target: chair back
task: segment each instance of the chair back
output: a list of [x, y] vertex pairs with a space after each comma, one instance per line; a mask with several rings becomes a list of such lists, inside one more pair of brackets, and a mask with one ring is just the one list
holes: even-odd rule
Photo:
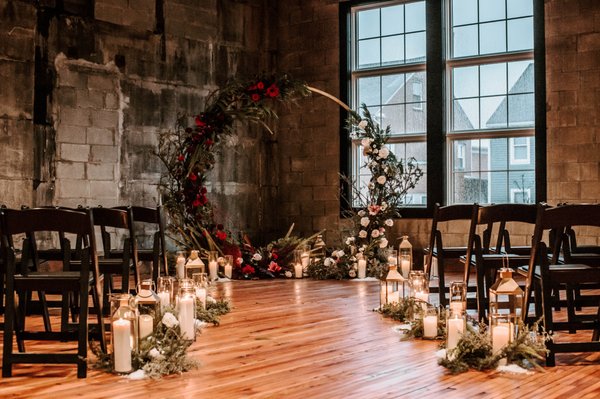
[[133, 217], [131, 208], [120, 209], [96, 207], [90, 209], [92, 213], [95, 226], [100, 226], [102, 243], [105, 257], [109, 257], [112, 249], [111, 237], [110, 233], [106, 230], [107, 227], [127, 231], [127, 236], [124, 241], [123, 246], [123, 252], [132, 258], [137, 265], [137, 247], [134, 240], [133, 223]]

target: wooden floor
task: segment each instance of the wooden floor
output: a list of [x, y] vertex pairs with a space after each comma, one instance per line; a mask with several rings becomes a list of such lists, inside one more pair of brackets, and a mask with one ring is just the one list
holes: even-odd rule
[[75, 397], [90, 398], [304, 398], [487, 398], [600, 398], [600, 354], [557, 355], [558, 366], [532, 375], [510, 375], [495, 373], [470, 372], [455, 376], [448, 375], [436, 362], [437, 343], [418, 340], [401, 342], [398, 334], [391, 329], [395, 324], [372, 311], [378, 304], [376, 282], [342, 282], [298, 280], [277, 280], [273, 281], [240, 281], [218, 284], [218, 294], [231, 298], [234, 307], [231, 313], [223, 317], [221, 327], [207, 327], [192, 348], [191, 354], [203, 363], [198, 370], [156, 381], [130, 381], [124, 378], [91, 370], [87, 379], [76, 379], [75, 366], [49, 365], [16, 365], [13, 369], [14, 378], [0, 379], [0, 398], [62, 399]]

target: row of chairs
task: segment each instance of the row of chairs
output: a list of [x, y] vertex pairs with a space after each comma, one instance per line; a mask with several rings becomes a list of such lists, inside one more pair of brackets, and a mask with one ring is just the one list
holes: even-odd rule
[[[523, 317], [524, 322], [542, 318], [547, 332], [564, 330], [572, 332], [582, 329], [594, 330], [591, 342], [567, 343], [549, 342], [548, 365], [555, 365], [555, 353], [581, 351], [600, 351], [600, 295], [581, 295], [582, 290], [597, 288], [600, 283], [600, 245], [578, 246], [575, 231], [584, 226], [600, 227], [600, 204], [565, 204], [553, 207], [543, 204], [502, 204], [485, 206], [467, 205], [435, 206], [429, 249], [425, 250], [425, 270], [430, 275], [433, 263], [437, 261], [439, 277], [439, 300], [442, 305], [447, 304], [445, 276], [446, 268], [451, 263], [461, 265], [464, 271], [463, 280], [467, 285], [469, 293], [475, 291], [476, 295], [467, 302], [467, 307], [476, 307], [479, 319], [487, 318], [488, 303], [487, 292], [495, 279], [497, 271], [506, 265], [518, 271], [524, 280], [525, 299]], [[444, 247], [443, 234], [440, 224], [458, 222], [464, 224], [470, 220], [467, 243], [464, 247]], [[510, 229], [518, 228], [521, 235], [525, 229], [531, 237], [531, 245], [512, 246]], [[567, 321], [556, 322], [553, 317], [553, 310], [559, 310], [564, 306], [567, 310]], [[598, 307], [597, 313], [582, 315], [575, 313], [585, 306]], [[476, 286], [469, 286], [469, 278], [475, 270]], [[534, 317], [530, 315], [529, 308], [534, 300]], [[561, 292], [567, 297], [561, 300]]]
[[[55, 207], [16, 210], [3, 208], [0, 213], [3, 259], [1, 276], [7, 280], [0, 283], [0, 289], [6, 285], [2, 371], [3, 378], [11, 376], [13, 363], [77, 363], [77, 377], [84, 378], [87, 371], [86, 363], [89, 338], [97, 339], [102, 349], [106, 351], [105, 328], [103, 318], [107, 310], [107, 292], [130, 292], [131, 273], [136, 284], [140, 281], [139, 261], [152, 262], [152, 277], [155, 281], [161, 272], [167, 273], [164, 220], [161, 206], [154, 208], [132, 207], [102, 208], [80, 208], [74, 209]], [[25, 340], [77, 340], [77, 353], [26, 353]], [[38, 302], [44, 321], [44, 331], [28, 331], [25, 324], [27, 315], [31, 310], [33, 292], [37, 292]], [[61, 331], [52, 331], [48, 309], [52, 304], [47, 299], [47, 294], [59, 295], [61, 299], [56, 305], [61, 308]], [[154, 226], [152, 248], [138, 248], [138, 235], [135, 229], [140, 224]], [[94, 325], [88, 325], [88, 296], [92, 296], [92, 309], [98, 319]], [[100, 230], [103, 252], [101, 256], [96, 247], [96, 228]], [[123, 237], [121, 246], [115, 245], [114, 237]], [[120, 277], [120, 289], [116, 288], [114, 276]], [[18, 353], [13, 351], [13, 338], [16, 338]], [[69, 312], [73, 319], [69, 323]]]

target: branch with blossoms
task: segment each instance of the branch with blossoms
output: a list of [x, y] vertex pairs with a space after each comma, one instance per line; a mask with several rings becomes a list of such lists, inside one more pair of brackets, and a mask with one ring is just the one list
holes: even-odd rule
[[400, 160], [392, 153], [387, 145], [390, 135], [390, 126], [383, 129], [374, 119], [364, 103], [361, 108], [362, 116], [358, 112], [350, 111], [348, 122], [348, 128], [355, 139], [360, 139], [366, 161], [364, 166], [369, 169], [371, 176], [365, 193], [353, 182], [347, 180], [361, 209], [353, 215], [355, 230], [354, 236], [348, 237], [346, 245], [355, 247], [368, 261], [371, 274], [380, 278], [384, 271], [379, 264], [386, 259], [384, 252], [389, 245], [385, 230], [393, 226], [395, 218], [399, 218], [398, 206], [402, 204], [407, 192], [415, 187], [424, 174], [414, 158], [404, 161]]
[[193, 117], [193, 126], [187, 126], [188, 117], [179, 116], [175, 130], [160, 133], [158, 148], [156, 154], [166, 167], [159, 184], [164, 206], [169, 216], [169, 228], [180, 246], [188, 248], [206, 248], [209, 242], [203, 232], [221, 232], [219, 236], [213, 236], [214, 241], [234, 244], [235, 240], [230, 235], [223, 237], [223, 228], [217, 228], [214, 219], [213, 207], [208, 198], [206, 184], [207, 174], [214, 168], [222, 139], [235, 133], [234, 122], [241, 122], [258, 124], [271, 131], [268, 124], [278, 117], [274, 109], [277, 103], [291, 103], [300, 98], [307, 96], [310, 92], [305, 83], [291, 78], [287, 74], [281, 75], [261, 76], [248, 80], [232, 80], [209, 96], [204, 110]]

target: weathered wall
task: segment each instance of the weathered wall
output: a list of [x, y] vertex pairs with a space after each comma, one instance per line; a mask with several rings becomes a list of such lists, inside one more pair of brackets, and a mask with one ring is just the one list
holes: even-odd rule
[[[71, 206], [79, 204], [108, 206], [130, 203], [153, 206], [158, 200], [157, 185], [161, 169], [160, 161], [152, 154], [156, 147], [158, 130], [173, 128], [178, 113], [195, 113], [201, 110], [206, 95], [235, 74], [249, 76], [271, 69], [271, 42], [265, 21], [270, 19], [273, 8], [269, 1], [215, 0], [96, 0], [40, 1], [36, 8], [30, 1], [0, 0], [0, 93], [1, 140], [0, 181], [4, 193], [0, 201], [8, 206], [57, 204]], [[211, 197], [222, 220], [252, 233], [261, 231], [262, 221], [274, 219], [263, 215], [265, 209], [258, 207], [262, 186], [271, 184], [257, 170], [271, 169], [267, 153], [269, 144], [262, 132], [243, 128], [236, 146], [225, 148], [220, 166], [213, 172]]]

